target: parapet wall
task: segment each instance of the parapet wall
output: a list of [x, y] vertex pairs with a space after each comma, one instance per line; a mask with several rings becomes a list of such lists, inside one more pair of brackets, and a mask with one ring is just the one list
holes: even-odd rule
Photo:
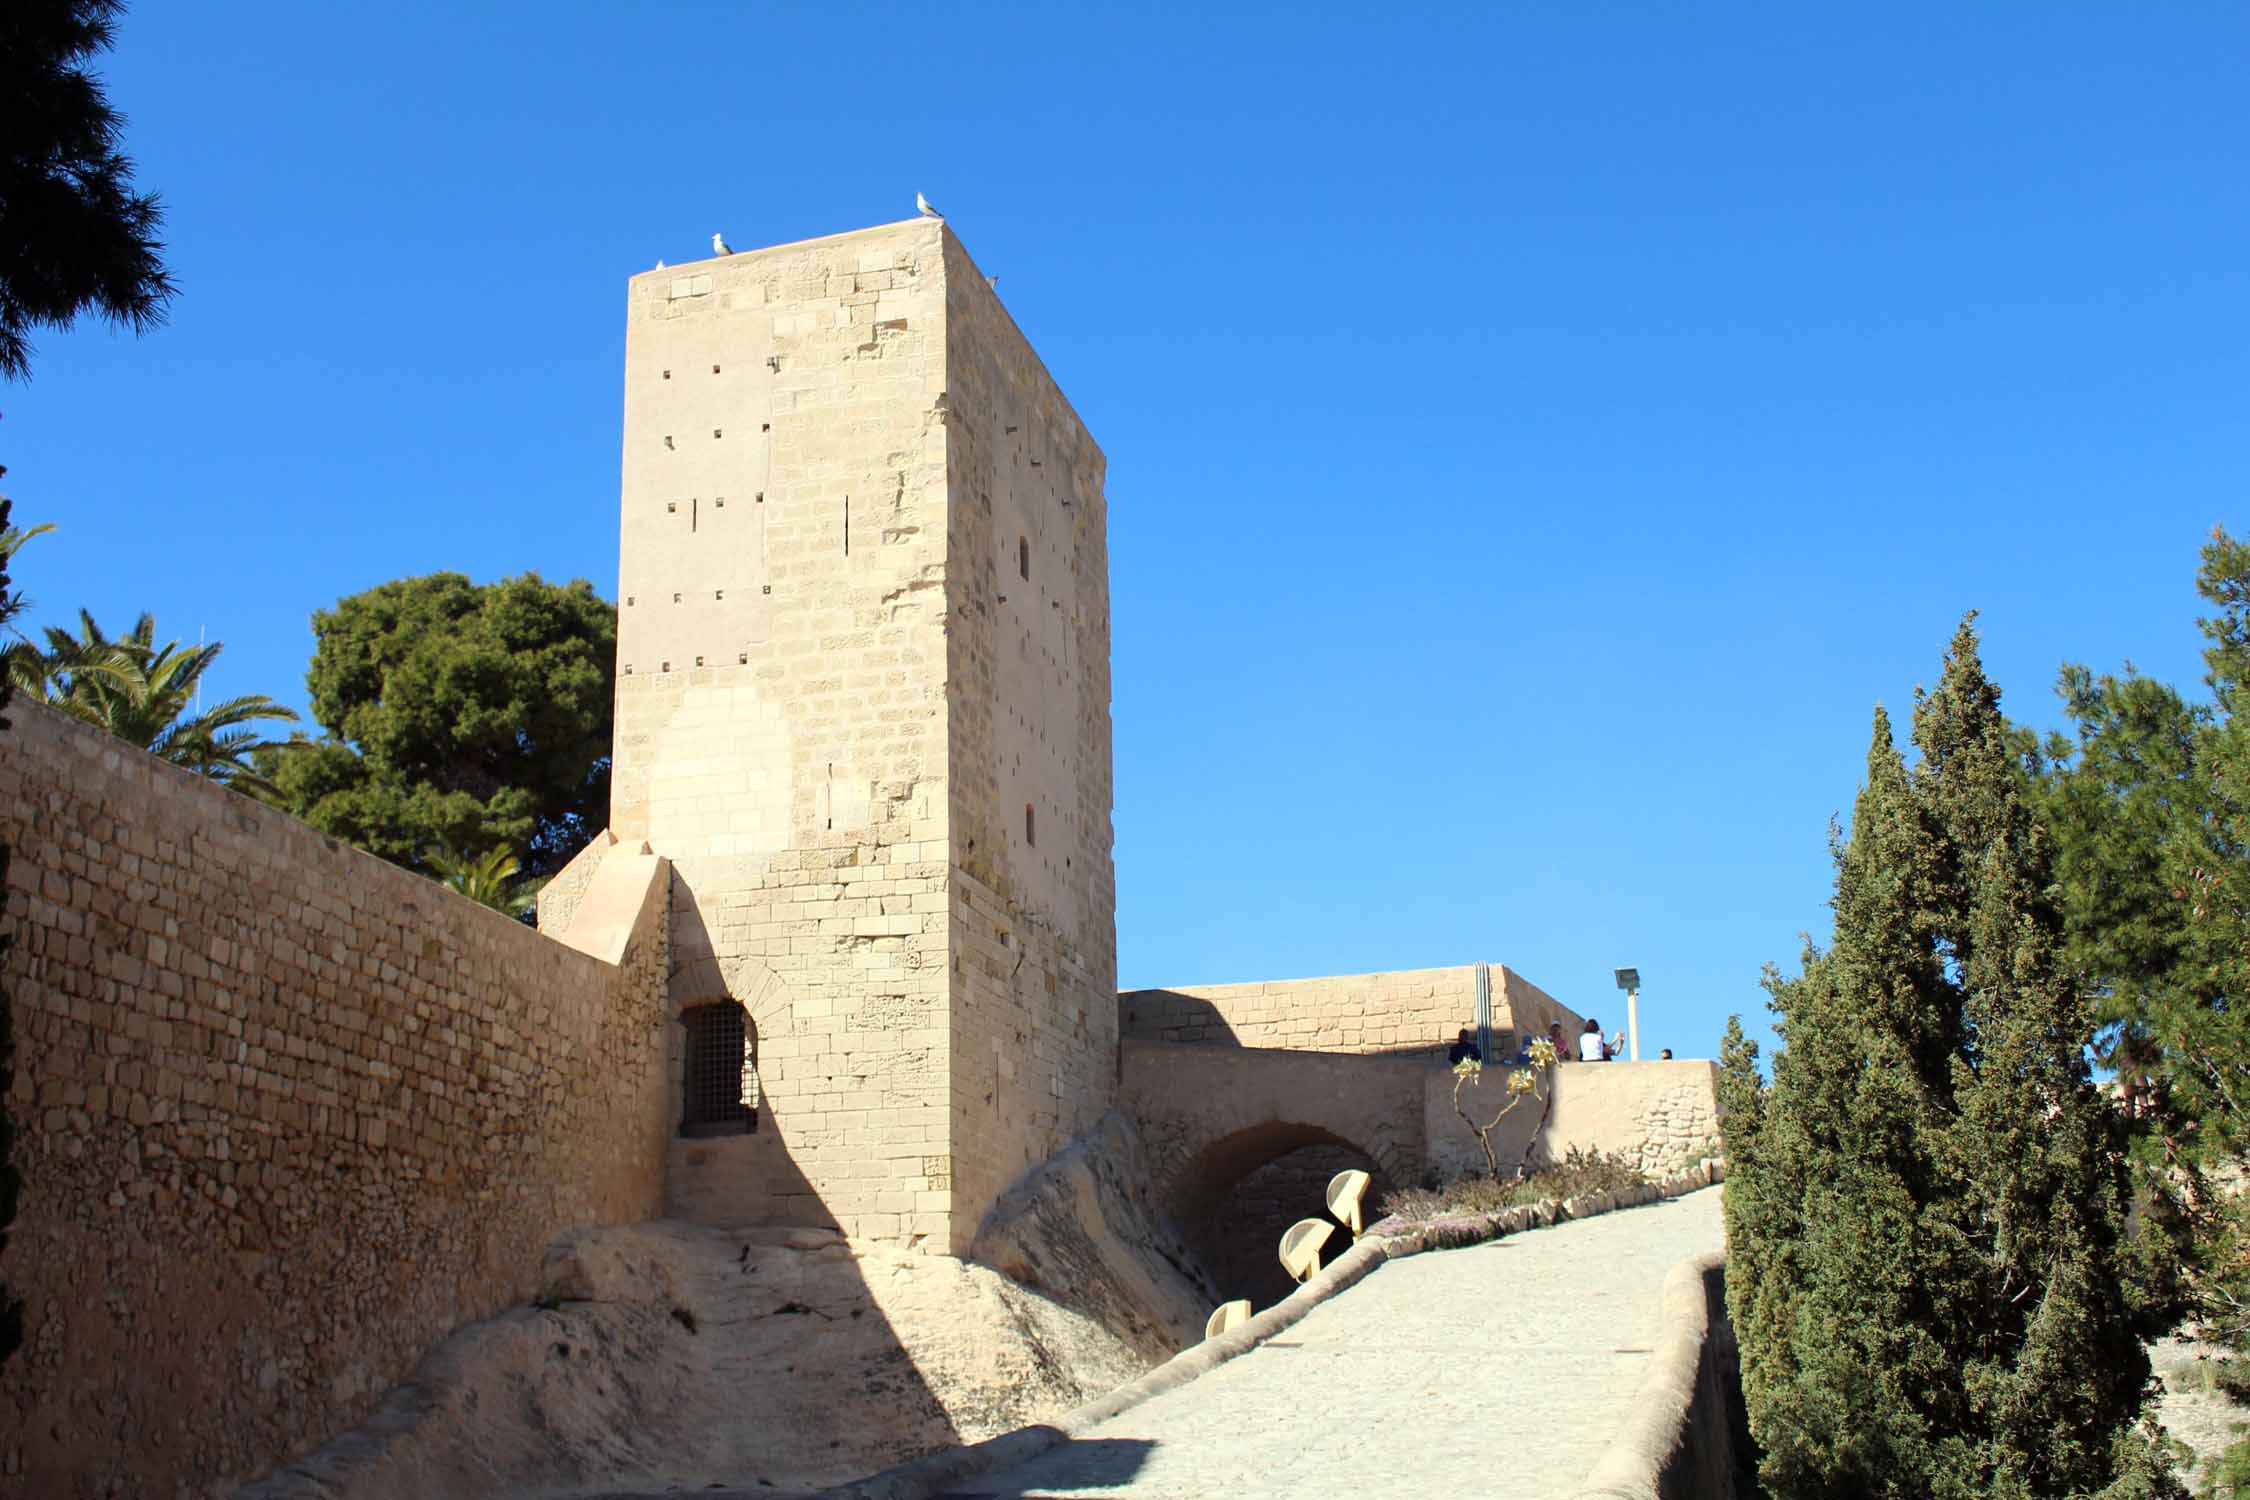
[[[1504, 1169], [1524, 1159], [1527, 1144], [1534, 1167], [1560, 1159], [1571, 1149], [1618, 1155], [1652, 1176], [1674, 1172], [1717, 1151], [1717, 1065], [1707, 1060], [1557, 1064], [1552, 1074], [1552, 1108], [1544, 1112], [1538, 1099], [1526, 1099], [1493, 1133], [1493, 1145]], [[1432, 1072], [1426, 1093], [1426, 1126], [1432, 1165], [1447, 1176], [1484, 1172], [1486, 1162], [1476, 1139], [1455, 1111], [1453, 1074]], [[1489, 1120], [1506, 1101], [1504, 1067], [1487, 1069], [1478, 1084], [1463, 1091], [1463, 1102], [1480, 1121]]]
[[1595, 1466], [1576, 1492], [1576, 1500], [1729, 1500], [1758, 1494], [1755, 1451], [1741, 1394], [1739, 1347], [1726, 1307], [1723, 1252], [1712, 1252], [1677, 1263], [1667, 1275], [1662, 1290], [1660, 1333], [1626, 1422], [1607, 1437]]
[[216, 1495], [363, 1418], [427, 1347], [457, 1326], [532, 1295], [545, 1245], [570, 1226], [639, 1220], [659, 1211], [667, 1125], [659, 1067], [667, 964], [665, 870], [652, 859], [619, 964], [603, 962], [48, 710], [18, 703], [0, 743], [0, 837], [14, 847], [5, 904], [13, 946], [4, 963], [19, 1047], [12, 1093], [24, 1198], [0, 1276], [25, 1301], [26, 1345], [0, 1374], [0, 1489], [39, 1496]]
[[[1138, 1040], [1181, 1043], [1231, 1043], [1248, 1047], [1351, 1053], [1442, 1051], [1476, 1021], [1476, 964], [1445, 968], [1127, 991], [1120, 995], [1121, 1035]], [[1584, 1019], [1502, 964], [1489, 965], [1496, 1052], [1507, 1034], [1518, 1030], [1543, 1035], [1550, 1023], [1561, 1021], [1573, 1037]]]

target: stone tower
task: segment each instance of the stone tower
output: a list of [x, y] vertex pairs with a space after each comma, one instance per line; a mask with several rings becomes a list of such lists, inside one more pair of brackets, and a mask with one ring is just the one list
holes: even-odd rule
[[1116, 1035], [1109, 628], [1103, 456], [968, 254], [943, 222], [922, 219], [659, 270], [631, 278], [627, 330], [613, 832], [673, 861], [671, 1070], [678, 1125], [668, 1169], [668, 1212], [722, 1225], [820, 1223], [960, 1252], [1001, 1190], [1105, 1111], [1113, 1097]]

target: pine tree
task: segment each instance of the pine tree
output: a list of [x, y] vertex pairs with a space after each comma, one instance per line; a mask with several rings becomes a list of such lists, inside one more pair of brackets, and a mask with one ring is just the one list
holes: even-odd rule
[[2172, 1483], [2133, 1428], [2150, 1380], [2141, 1340], [2154, 1318], [2133, 1299], [2125, 1232], [2130, 1196], [2120, 1115], [2093, 1087], [2085, 1052], [2093, 1023], [2066, 959], [2046, 837], [2029, 812], [1996, 689], [1984, 676], [1967, 620], [1949, 650], [1940, 687], [1918, 700], [1912, 732], [1920, 763], [1910, 772], [1879, 709], [1850, 841], [1836, 840], [1835, 936], [1827, 951], [1808, 949], [1797, 978], [1767, 977], [1782, 1043], [1767, 1090], [1739, 1058], [1729, 1070], [1729, 1303], [1742, 1349], [1744, 1392], [1772, 1496], [2025, 1497], [2168, 1492]]

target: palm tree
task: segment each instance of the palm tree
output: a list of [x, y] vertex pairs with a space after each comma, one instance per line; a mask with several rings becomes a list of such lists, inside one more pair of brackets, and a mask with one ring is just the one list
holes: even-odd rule
[[260, 721], [296, 721], [296, 712], [262, 694], [244, 695], [198, 707], [198, 683], [223, 648], [217, 641], [186, 649], [176, 641], [155, 645], [153, 616], [144, 612], [128, 635], [109, 639], [89, 611], [81, 610], [77, 637], [58, 627], [46, 627], [46, 651], [25, 640], [7, 651], [7, 668], [16, 685], [58, 711], [103, 729], [164, 759], [247, 793], [272, 789], [247, 760], [252, 751], [274, 744], [249, 726]]
[[[4, 579], [17, 552], [31, 539], [55, 530], [53, 523], [42, 523], [26, 529], [9, 524], [0, 525], [0, 579]], [[30, 602], [19, 593], [0, 587], [0, 626], [7, 626]], [[4, 506], [0, 506], [0, 514], [4, 514]], [[0, 467], [0, 475], [6, 470]]]
[[536, 892], [515, 881], [521, 867], [518, 858], [507, 845], [500, 845], [477, 857], [457, 855], [447, 850], [434, 850], [423, 857], [441, 884], [485, 906], [522, 920], [533, 907]]

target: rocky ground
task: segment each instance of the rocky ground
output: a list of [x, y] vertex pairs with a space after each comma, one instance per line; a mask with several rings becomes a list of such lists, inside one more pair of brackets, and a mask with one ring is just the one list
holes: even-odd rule
[[541, 1301], [464, 1329], [435, 1350], [367, 1425], [244, 1492], [246, 1497], [559, 1497], [737, 1488], [774, 1496], [841, 1482], [945, 1446], [972, 1441], [1062, 1412], [1137, 1376], [1151, 1361], [1093, 1321], [978, 1265], [805, 1230], [725, 1231], [661, 1222], [586, 1233], [550, 1253]]
[[2201, 1466], [2241, 1436], [2250, 1424], [2250, 1408], [2239, 1406], [2218, 1390], [2214, 1370], [2221, 1351], [2184, 1336], [2160, 1340], [2149, 1347], [2152, 1363], [2165, 1388], [2156, 1415], [2171, 1436], [2189, 1447], [2194, 1454], [2193, 1469], [2183, 1462], [2183, 1476], [2200, 1490]]

